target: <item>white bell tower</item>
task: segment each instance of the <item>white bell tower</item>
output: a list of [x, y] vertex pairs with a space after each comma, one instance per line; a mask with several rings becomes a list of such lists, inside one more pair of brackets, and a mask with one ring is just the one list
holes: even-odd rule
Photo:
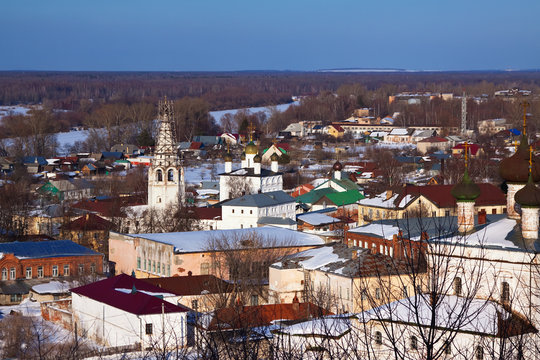
[[148, 205], [154, 207], [165, 207], [169, 205], [177, 205], [183, 202], [185, 194], [184, 173], [178, 154], [174, 124], [173, 107], [173, 103], [166, 98], [159, 102], [158, 132], [154, 156], [148, 174]]

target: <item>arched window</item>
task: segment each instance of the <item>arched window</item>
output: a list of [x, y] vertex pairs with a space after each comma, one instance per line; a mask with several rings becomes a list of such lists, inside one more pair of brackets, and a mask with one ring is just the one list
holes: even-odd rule
[[174, 181], [174, 173], [173, 169], [169, 169], [167, 173], [167, 180], [171, 182]]
[[479, 360], [483, 360], [484, 358], [484, 352], [483, 347], [479, 346], [477, 346], [476, 351], [476, 359]]
[[7, 268], [2, 268], [2, 280], [7, 280], [8, 274]]
[[382, 333], [379, 331], [375, 331], [375, 337], [374, 335], [375, 344], [380, 345], [382, 344]]
[[158, 169], [156, 172], [156, 181], [159, 182], [163, 181], [163, 176], [162, 171]]
[[412, 336], [410, 340], [410, 346], [412, 350], [417, 350], [418, 348], [418, 341], [416, 336]]
[[502, 282], [501, 285], [501, 301], [504, 302], [509, 302], [510, 298], [510, 288], [508, 282]]
[[456, 277], [454, 280], [454, 282], [453, 286], [455, 295], [460, 296], [462, 291], [462, 281], [460, 277]]

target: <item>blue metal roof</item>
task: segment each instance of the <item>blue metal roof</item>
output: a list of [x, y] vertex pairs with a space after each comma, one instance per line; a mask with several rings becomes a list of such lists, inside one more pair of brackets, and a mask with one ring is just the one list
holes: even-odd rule
[[31, 164], [36, 163], [42, 166], [44, 166], [48, 164], [45, 158], [41, 156], [25, 156], [23, 159], [23, 163], [26, 164]]
[[0, 253], [10, 253], [19, 258], [48, 258], [68, 256], [99, 255], [100, 253], [75, 243], [69, 240], [50, 240], [52, 241], [30, 242], [20, 242], [0, 243]]

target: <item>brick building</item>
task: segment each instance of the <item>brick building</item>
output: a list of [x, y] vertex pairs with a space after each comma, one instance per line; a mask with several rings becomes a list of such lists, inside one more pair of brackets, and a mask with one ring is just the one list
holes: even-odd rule
[[103, 273], [103, 254], [99, 253], [68, 240], [54, 240], [38, 242], [13, 242], [0, 244], [0, 304], [17, 303], [27, 296], [32, 285], [48, 278], [70, 278], [78, 276]]

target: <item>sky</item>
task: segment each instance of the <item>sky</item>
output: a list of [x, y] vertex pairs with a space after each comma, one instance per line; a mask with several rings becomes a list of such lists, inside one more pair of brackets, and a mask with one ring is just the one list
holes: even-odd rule
[[345, 68], [394, 68], [414, 70], [519, 70], [540, 68], [540, 0], [534, 0], [371, 0], [145, 0], [0, 0], [0, 70], [119, 71], [174, 71], [311, 70]]

